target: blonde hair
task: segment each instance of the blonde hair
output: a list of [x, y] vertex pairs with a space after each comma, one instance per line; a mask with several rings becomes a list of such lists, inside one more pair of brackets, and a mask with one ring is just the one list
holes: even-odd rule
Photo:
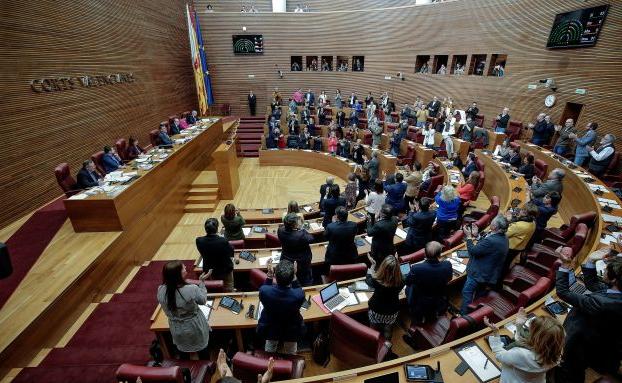
[[453, 186], [447, 185], [442, 188], [441, 193], [441, 199], [445, 201], [446, 202], [450, 202], [456, 199], [457, 195], [456, 191]]
[[399, 287], [402, 283], [402, 276], [399, 265], [398, 260], [395, 256], [391, 255], [385, 257], [383, 261], [380, 264], [373, 277], [381, 284], [386, 287]]
[[528, 347], [536, 354], [536, 359], [539, 364], [543, 366], [555, 365], [559, 363], [562, 355], [565, 336], [563, 327], [556, 319], [549, 317], [536, 317], [531, 323], [529, 327], [529, 335], [525, 342]]

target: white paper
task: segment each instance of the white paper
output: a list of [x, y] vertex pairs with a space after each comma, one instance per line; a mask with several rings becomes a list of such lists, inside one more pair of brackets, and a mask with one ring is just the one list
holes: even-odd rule
[[266, 266], [268, 262], [269, 259], [272, 259], [272, 263], [275, 264], [279, 263], [280, 259], [280, 252], [276, 252], [278, 253], [278, 255], [274, 255], [267, 257], [262, 257], [258, 258], [260, 266]]
[[355, 294], [350, 293], [348, 289], [346, 288], [340, 288], [339, 291], [340, 295], [347, 299], [345, 299], [338, 305], [333, 308], [333, 309], [329, 311], [332, 312], [340, 310], [348, 306], [355, 305], [358, 303]]
[[78, 193], [80, 194], [76, 194], [68, 198], [68, 199], [73, 200], [81, 200], [86, 199], [89, 195], [86, 193]]
[[312, 207], [308, 206], [303, 206], [303, 208], [306, 212], [310, 212], [312, 211]]
[[373, 237], [370, 237], [366, 235], [364, 237], [365, 241], [367, 241], [371, 246], [373, 239]]
[[476, 376], [482, 381], [487, 381], [496, 378], [500, 376], [500, 370], [492, 363], [479, 347], [474, 345], [472, 346], [468, 346], [457, 352], [465, 361]]
[[146, 162], [150, 159], [147, 157], [139, 157], [134, 160], [138, 163], [140, 163]]
[[310, 225], [310, 229], [316, 231], [321, 230], [322, 228], [322, 226], [315, 222], [311, 222]]
[[198, 263], [197, 266], [198, 268], [202, 268], [203, 266], [203, 260], [204, 259], [200, 258]]
[[215, 300], [208, 300], [206, 305], [199, 305], [199, 308], [204, 315], [206, 319], [210, 319], [209, 318], [211, 311], [211, 307], [213, 307], [214, 301]]
[[457, 272], [462, 273], [466, 271], [467, 265], [466, 265], [459, 261], [451, 258], [448, 258], [448, 259], [452, 265], [452, 268], [457, 271]]
[[407, 233], [403, 229], [399, 228], [397, 228], [395, 233], [398, 237], [402, 239], [406, 239]]
[[134, 172], [129, 172], [123, 173], [123, 175], [129, 177], [133, 177], [138, 175], [138, 172], [136, 171], [132, 171]]
[[615, 216], [607, 214], [601, 214], [601, 216], [604, 222], [613, 223], [617, 223], [622, 224], [622, 218], [620, 217]]
[[251, 232], [252, 228], [248, 227], [243, 227], [242, 230], [243, 230], [243, 234], [246, 236], [248, 236]]
[[368, 295], [364, 292], [355, 292], [356, 296], [360, 303], [361, 302], [367, 302], [369, 299]]
[[596, 184], [588, 184], [589, 188], [594, 191], [599, 190], [603, 192], [607, 192], [609, 191], [605, 186]]

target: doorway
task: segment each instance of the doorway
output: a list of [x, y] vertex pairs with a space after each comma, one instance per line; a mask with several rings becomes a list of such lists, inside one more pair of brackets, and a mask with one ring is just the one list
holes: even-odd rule
[[566, 120], [570, 118], [574, 120], [574, 125], [577, 126], [578, 119], [583, 107], [583, 104], [573, 103], [567, 102], [561, 116], [559, 124], [562, 126], [564, 126]]

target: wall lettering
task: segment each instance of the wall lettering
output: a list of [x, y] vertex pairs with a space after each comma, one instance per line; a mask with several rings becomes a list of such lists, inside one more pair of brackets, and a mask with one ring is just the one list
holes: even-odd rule
[[30, 86], [33, 91], [39, 93], [72, 90], [82, 88], [86, 88], [127, 83], [132, 83], [136, 81], [133, 73], [114, 73], [116, 74], [103, 75], [63, 77], [49, 78], [35, 79], [30, 82]]

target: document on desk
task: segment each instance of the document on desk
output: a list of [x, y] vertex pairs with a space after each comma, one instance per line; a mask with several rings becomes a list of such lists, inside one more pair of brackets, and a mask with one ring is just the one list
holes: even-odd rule
[[453, 269], [459, 273], [463, 273], [466, 271], [467, 265], [462, 263], [461, 261], [452, 258], [448, 258], [451, 264]]
[[214, 302], [214, 300], [208, 300], [205, 305], [199, 305], [199, 308], [207, 320], [209, 320], [209, 319]]
[[78, 193], [80, 194], [76, 194], [68, 198], [70, 200], [81, 200], [86, 199], [89, 195], [85, 193]]
[[322, 229], [322, 226], [319, 224], [315, 222], [311, 222], [310, 225], [310, 229], [314, 231], [318, 231]]
[[303, 206], [303, 208], [307, 213], [312, 211], [314, 209], [310, 206]]
[[399, 228], [397, 228], [395, 233], [398, 237], [402, 239], [406, 239], [407, 233], [403, 229]]
[[497, 378], [500, 376], [500, 370], [487, 356], [480, 347], [473, 342], [471, 342], [459, 348], [455, 349], [456, 352], [465, 363], [467, 363], [472, 371], [481, 382], [487, 382]]
[[243, 227], [242, 229], [244, 236], [248, 236], [251, 232], [252, 228], [248, 227]]
[[622, 224], [622, 217], [619, 217], [607, 214], [601, 214], [601, 216], [604, 222], [613, 223], [617, 223]]
[[268, 260], [272, 259], [272, 263], [275, 264], [279, 263], [281, 255], [281, 253], [277, 251], [273, 251], [271, 256], [267, 257], [262, 257], [258, 258], [260, 266], [266, 266], [268, 262]]
[[366, 235], [364, 237], [365, 241], [367, 241], [371, 246], [373, 239], [373, 237], [370, 237]]

